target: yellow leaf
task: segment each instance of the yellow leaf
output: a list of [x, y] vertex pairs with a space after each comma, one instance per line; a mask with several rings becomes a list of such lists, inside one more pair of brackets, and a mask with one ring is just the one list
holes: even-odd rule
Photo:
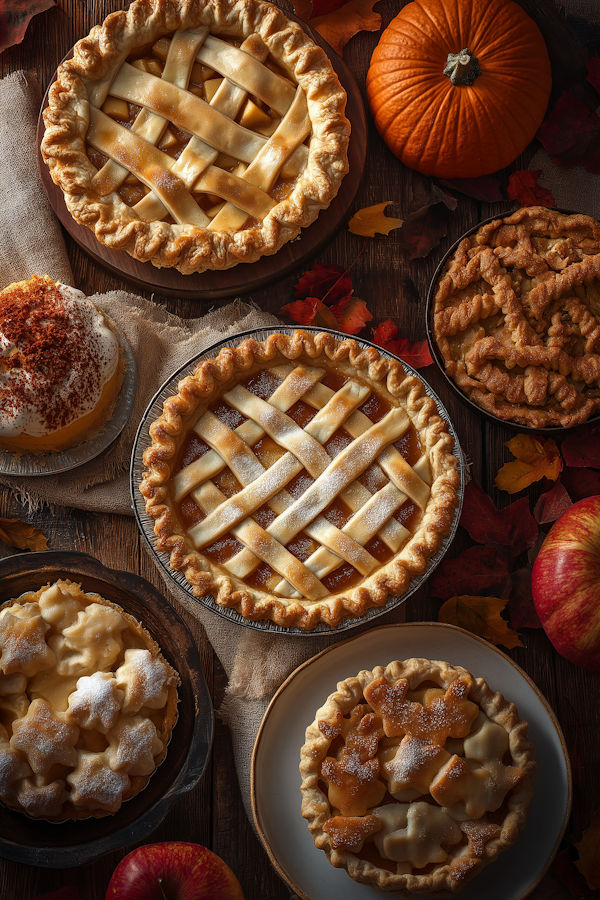
[[519, 646], [523, 646], [518, 635], [499, 614], [505, 607], [507, 601], [498, 598], [462, 595], [453, 597], [446, 601], [440, 609], [437, 621], [458, 626], [491, 642], [496, 645], [501, 645], [509, 649]]
[[588, 886], [592, 891], [600, 890], [600, 809], [596, 811], [589, 828], [584, 831], [580, 842], [574, 845], [577, 849], [579, 853], [579, 859], [574, 863], [585, 878]]
[[388, 234], [392, 230], [399, 227], [403, 224], [403, 220], [385, 216], [384, 211], [386, 207], [391, 201], [387, 201], [382, 203], [359, 210], [350, 220], [348, 224], [348, 228], [351, 233], [367, 237], [373, 237], [376, 233]]
[[315, 29], [330, 45], [342, 57], [344, 46], [355, 34], [362, 30], [375, 31], [381, 28], [381, 15], [374, 12], [372, 8], [378, 0], [350, 0], [335, 11], [309, 20], [309, 25]]
[[545, 477], [551, 480], [556, 480], [563, 466], [562, 460], [556, 443], [550, 439], [542, 443], [530, 435], [520, 434], [505, 444], [516, 458], [516, 461], [505, 464], [499, 471], [494, 482], [498, 488], [512, 494], [524, 489], [533, 483]]
[[47, 550], [47, 539], [40, 530], [23, 522], [19, 518], [12, 519], [0, 518], [0, 540], [6, 544], [12, 546], [22, 549], [29, 549], [34, 551]]

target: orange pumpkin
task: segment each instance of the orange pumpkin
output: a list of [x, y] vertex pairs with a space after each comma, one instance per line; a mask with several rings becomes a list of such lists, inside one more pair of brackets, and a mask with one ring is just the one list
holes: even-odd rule
[[367, 96], [377, 129], [393, 153], [408, 166], [428, 175], [450, 178], [476, 177], [497, 171], [512, 162], [532, 140], [543, 119], [551, 90], [551, 67], [543, 37], [534, 21], [513, 0], [414, 0], [406, 5], [385, 30], [372, 57], [367, 79]]

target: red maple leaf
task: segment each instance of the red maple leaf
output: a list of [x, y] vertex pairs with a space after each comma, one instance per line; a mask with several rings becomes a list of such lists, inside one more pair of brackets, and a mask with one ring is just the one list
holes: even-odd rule
[[420, 179], [412, 172], [412, 198], [409, 215], [404, 219], [403, 227], [399, 233], [401, 246], [410, 252], [410, 259], [425, 257], [447, 233], [447, 225], [453, 211], [457, 205], [457, 200], [428, 179]]
[[342, 266], [331, 264], [322, 264], [316, 263], [300, 278], [295, 288], [294, 295], [297, 299], [316, 298], [323, 300], [327, 298], [328, 304], [336, 303], [351, 294], [353, 290], [353, 285], [350, 277]]
[[501, 549], [507, 549], [516, 556], [532, 547], [537, 539], [539, 528], [529, 509], [529, 500], [525, 497], [518, 500], [502, 510], [497, 509], [490, 498], [476, 481], [472, 480], [466, 485], [460, 523], [467, 531], [472, 539], [480, 543]]
[[531, 589], [531, 580], [532, 564], [520, 568], [511, 574], [509, 599], [507, 606], [512, 627], [517, 631], [523, 628], [543, 628], [535, 609]]
[[600, 59], [591, 57], [587, 58], [587, 80], [600, 94]]
[[552, 110], [548, 119], [542, 123], [536, 135], [543, 146], [556, 162], [563, 167], [570, 167], [581, 164], [594, 174], [600, 174], [600, 119], [596, 113], [566, 90], [561, 96]]
[[567, 466], [563, 470], [560, 477], [561, 482], [564, 486], [570, 497], [574, 503], [583, 498], [600, 494], [600, 473], [589, 468], [582, 467], [580, 468]]
[[280, 309], [280, 314], [284, 315], [301, 325], [313, 325], [317, 327], [323, 327], [337, 330], [338, 326], [337, 320], [329, 308], [318, 298], [309, 297], [307, 299], [294, 301]]
[[568, 466], [579, 467], [590, 467], [600, 469], [600, 434], [596, 433], [595, 429], [586, 427], [570, 435], [562, 442], [561, 449], [564, 460]]
[[373, 317], [368, 310], [364, 301], [353, 295], [351, 295], [343, 298], [334, 305], [331, 306], [329, 310], [337, 322], [340, 330], [347, 334], [353, 335], [358, 334]]
[[559, 481], [554, 481], [551, 488], [540, 496], [537, 501], [534, 508], [534, 517], [537, 523], [541, 525], [556, 521], [563, 512], [573, 505], [572, 501], [568, 493], [563, 484]]
[[538, 184], [538, 178], [542, 174], [542, 170], [520, 170], [510, 175], [507, 190], [508, 198], [518, 201], [521, 206], [537, 206], [553, 207], [557, 204], [551, 192]]
[[509, 574], [508, 559], [494, 548], [485, 546], [473, 546], [454, 559], [442, 562], [429, 582], [429, 595], [444, 600], [465, 594], [478, 595]]
[[470, 197], [486, 202], [491, 202], [502, 201], [505, 199], [502, 193], [499, 181], [491, 176], [481, 176], [476, 178], [440, 179], [440, 184], [449, 188], [460, 192]]
[[433, 361], [429, 349], [427, 341], [411, 342], [405, 338], [397, 338], [398, 328], [390, 318], [373, 329], [373, 342], [384, 349], [400, 358], [409, 365], [416, 369], [431, 365]]
[[6, 49], [21, 42], [25, 35], [29, 23], [32, 17], [55, 5], [55, 0], [3, 0], [0, 4], [0, 54]]

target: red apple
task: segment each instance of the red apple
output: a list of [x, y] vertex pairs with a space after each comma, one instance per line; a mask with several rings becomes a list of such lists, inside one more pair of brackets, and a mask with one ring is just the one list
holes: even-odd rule
[[216, 854], [199, 844], [174, 841], [144, 845], [129, 853], [119, 864], [114, 871], [107, 889], [106, 900], [244, 900], [240, 884], [231, 869]]
[[576, 503], [562, 514], [550, 530], [533, 565], [532, 578], [532, 592], [536, 610], [546, 633], [558, 653], [581, 668], [600, 674], [600, 496], [592, 496]]

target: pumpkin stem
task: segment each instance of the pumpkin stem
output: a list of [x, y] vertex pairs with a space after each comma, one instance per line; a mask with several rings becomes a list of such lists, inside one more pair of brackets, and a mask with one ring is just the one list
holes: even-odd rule
[[472, 85], [477, 76], [481, 74], [481, 70], [476, 57], [472, 54], [470, 50], [465, 48], [456, 54], [450, 53], [448, 54], [446, 66], [443, 73], [448, 76], [453, 85], [464, 85], [468, 86]]

